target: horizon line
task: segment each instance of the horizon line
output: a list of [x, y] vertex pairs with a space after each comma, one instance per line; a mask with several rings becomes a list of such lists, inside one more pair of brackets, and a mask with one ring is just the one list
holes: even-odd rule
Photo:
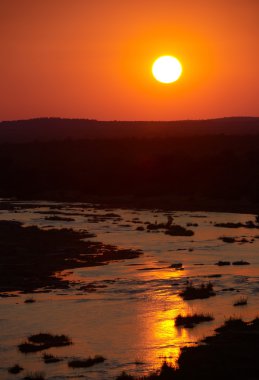
[[17, 122], [22, 121], [45, 120], [79, 120], [83, 121], [102, 122], [106, 123], [110, 122], [135, 123], [147, 123], [145, 122], [155, 123], [159, 122], [160, 123], [177, 122], [200, 121], [207, 121], [227, 119], [244, 119], [259, 118], [259, 115], [257, 116], [246, 115], [248, 116], [239, 115], [241, 116], [227, 116], [207, 118], [198, 118], [190, 119], [192, 118], [184, 119], [179, 119], [157, 120], [128, 120], [112, 119], [108, 119], [104, 120], [91, 118], [71, 117], [51, 116], [46, 116], [26, 118], [17, 119], [1, 120], [0, 119], [0, 123]]

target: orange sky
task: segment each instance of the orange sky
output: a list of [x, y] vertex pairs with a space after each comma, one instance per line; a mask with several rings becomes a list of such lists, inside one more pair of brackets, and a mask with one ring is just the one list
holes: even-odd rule
[[[253, 0], [48, 0], [0, 0], [0, 120], [46, 116], [93, 118], [104, 120], [165, 120], [206, 118], [239, 115], [259, 116], [259, 0]], [[152, 77], [151, 68], [154, 59], [167, 53], [179, 57], [183, 66], [183, 74], [180, 80], [170, 85], [161, 84]]]

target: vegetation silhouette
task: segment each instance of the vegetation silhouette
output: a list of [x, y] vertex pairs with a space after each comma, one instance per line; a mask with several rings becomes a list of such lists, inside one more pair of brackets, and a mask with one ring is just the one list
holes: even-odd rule
[[213, 316], [210, 314], [198, 314], [196, 313], [192, 315], [190, 314], [183, 316], [181, 314], [177, 315], [176, 319], [175, 320], [175, 325], [178, 326], [182, 326], [186, 328], [192, 328], [197, 324], [204, 322], [208, 322], [214, 320]]
[[56, 363], [62, 361], [62, 359], [55, 356], [51, 354], [44, 353], [43, 356], [43, 360], [45, 364], [49, 364]]
[[146, 227], [148, 232], [153, 231], [161, 230], [165, 230], [164, 233], [173, 236], [191, 236], [195, 233], [191, 230], [189, 230], [182, 226], [175, 224], [173, 224], [173, 219], [171, 216], [167, 216], [168, 220], [166, 223], [156, 223], [158, 222], [152, 223], [147, 222], [147, 227]]
[[[182, 136], [163, 136], [161, 133], [152, 138], [152, 132], [146, 132], [145, 137], [120, 137], [120, 133], [115, 137], [111, 134], [109, 138], [94, 138], [82, 139], [79, 134], [67, 139], [64, 122], [60, 119], [60, 140], [48, 133], [48, 127], [44, 132], [49, 139], [45, 141], [39, 137], [33, 141], [24, 143], [4, 143], [4, 139], [0, 137], [0, 168], [1, 172], [0, 197], [16, 197], [26, 199], [48, 199], [72, 201], [99, 201], [139, 207], [159, 207], [175, 209], [233, 211], [254, 211], [257, 215], [259, 208], [259, 179], [258, 175], [259, 157], [259, 134], [249, 135], [210, 134]], [[31, 121], [31, 127], [38, 131], [37, 126]], [[19, 134], [26, 133], [21, 125]], [[254, 223], [251, 228], [259, 227]], [[45, 122], [50, 124], [50, 130], [52, 126], [50, 121]]]
[[65, 346], [73, 344], [71, 340], [68, 336], [64, 335], [54, 335], [47, 333], [40, 333], [38, 334], [32, 335], [28, 337], [28, 341], [22, 343], [18, 345], [18, 348], [20, 352], [25, 353], [29, 353], [36, 352], [48, 349], [52, 347], [60, 347]]
[[37, 372], [31, 372], [26, 375], [23, 379], [24, 380], [45, 380], [45, 376], [43, 372], [39, 371], [35, 371]]
[[183, 291], [181, 291], [180, 296], [185, 300], [203, 299], [208, 298], [212, 296], [215, 296], [216, 294], [213, 289], [213, 285], [211, 283], [205, 284], [202, 283], [201, 285], [197, 286], [195, 286], [190, 283], [189, 282]]
[[21, 372], [22, 370], [23, 372], [23, 366], [22, 368], [19, 364], [15, 364], [14, 366], [8, 368], [8, 372], [12, 374], [17, 374]]
[[240, 260], [232, 262], [232, 265], [250, 265], [250, 263], [246, 261], [242, 260]]
[[233, 305], [234, 306], [246, 306], [248, 304], [248, 300], [247, 297], [241, 297], [235, 301]]
[[72, 360], [68, 362], [68, 366], [74, 368], [85, 368], [93, 366], [97, 364], [102, 363], [106, 360], [105, 358], [99, 355], [94, 356], [96, 357], [90, 357], [86, 359], [78, 359]]

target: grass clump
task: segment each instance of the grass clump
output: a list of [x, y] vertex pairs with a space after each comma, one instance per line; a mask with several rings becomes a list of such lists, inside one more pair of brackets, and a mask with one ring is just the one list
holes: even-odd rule
[[47, 333], [38, 333], [40, 334], [35, 334], [30, 336], [28, 339], [29, 341], [33, 343], [46, 344], [50, 346], [56, 347], [61, 346], [70, 345], [71, 343], [71, 341], [69, 337], [63, 334], [61, 335], [54, 335]]
[[243, 224], [239, 222], [236, 223], [232, 222], [228, 222], [224, 223], [215, 223], [214, 226], [216, 227], [231, 228], [237, 228], [244, 227], [244, 224]]
[[19, 351], [23, 353], [31, 353], [46, 349], [47, 348], [43, 345], [35, 345], [31, 343], [27, 342], [24, 342], [18, 345], [18, 347]]
[[208, 322], [214, 320], [214, 317], [210, 314], [198, 314], [194, 313], [196, 314], [183, 316], [180, 314], [178, 315], [175, 320], [175, 325], [178, 326], [182, 326], [188, 328], [192, 328], [197, 324], [204, 322]]
[[45, 217], [45, 220], [52, 221], [59, 221], [72, 222], [76, 220], [70, 217], [62, 217], [55, 215], [52, 216], [49, 216]]
[[233, 305], [234, 306], [243, 306], [247, 305], [248, 301], [246, 297], [241, 297], [235, 301]]
[[173, 263], [175, 264], [171, 264], [170, 267], [170, 268], [177, 269], [182, 269], [183, 265], [182, 263]]
[[37, 301], [32, 297], [30, 298], [26, 298], [24, 301], [24, 303], [28, 303], [27, 304], [31, 303], [35, 303]]
[[40, 351], [46, 349], [53, 347], [57, 347], [66, 346], [72, 344], [72, 342], [68, 336], [64, 335], [54, 335], [47, 333], [38, 333], [40, 334], [35, 334], [28, 337], [28, 341], [20, 344], [19, 346], [18, 344], [18, 349], [23, 353], [27, 353]]
[[237, 240], [233, 237], [223, 236], [224, 237], [220, 237], [219, 239], [226, 243], [235, 243], [236, 241]]
[[120, 374], [120, 375], [116, 377], [116, 380], [134, 380], [134, 377], [128, 374], [124, 371]]
[[49, 354], [45, 353], [43, 356], [44, 363], [47, 364], [59, 362], [63, 359], [61, 359], [51, 354]]
[[215, 263], [215, 265], [222, 266], [227, 266], [232, 264], [228, 261], [217, 261], [219, 262]]
[[8, 372], [12, 374], [16, 374], [20, 373], [23, 369], [20, 365], [16, 364], [13, 366], [8, 368]]
[[188, 284], [184, 290], [180, 293], [180, 296], [185, 300], [203, 299], [208, 298], [212, 296], [215, 296], [216, 294], [213, 289], [213, 285], [210, 283], [206, 284], [200, 284], [202, 285], [196, 287], [191, 284]]
[[95, 357], [91, 358], [91, 357], [84, 359], [76, 359], [68, 362], [68, 366], [74, 368], [85, 368], [93, 366], [93, 365], [101, 363], [105, 361], [106, 360], [104, 357], [97, 355]]
[[25, 380], [45, 380], [45, 376], [43, 372], [35, 372], [33, 373], [29, 373], [22, 379]]
[[195, 233], [191, 230], [185, 228], [185, 227], [178, 225], [171, 225], [165, 232], [165, 234], [172, 236], [193, 236], [194, 234]]
[[238, 260], [240, 261], [236, 261], [232, 262], [232, 265], [250, 265], [250, 263], [246, 261], [242, 260]]

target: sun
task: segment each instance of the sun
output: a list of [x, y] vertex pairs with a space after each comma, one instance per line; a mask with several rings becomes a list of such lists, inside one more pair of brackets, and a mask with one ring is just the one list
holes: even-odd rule
[[179, 60], [173, 56], [165, 55], [166, 56], [161, 56], [155, 60], [152, 67], [152, 71], [153, 75], [157, 81], [167, 84], [172, 83], [179, 79], [182, 73], [182, 66]]

